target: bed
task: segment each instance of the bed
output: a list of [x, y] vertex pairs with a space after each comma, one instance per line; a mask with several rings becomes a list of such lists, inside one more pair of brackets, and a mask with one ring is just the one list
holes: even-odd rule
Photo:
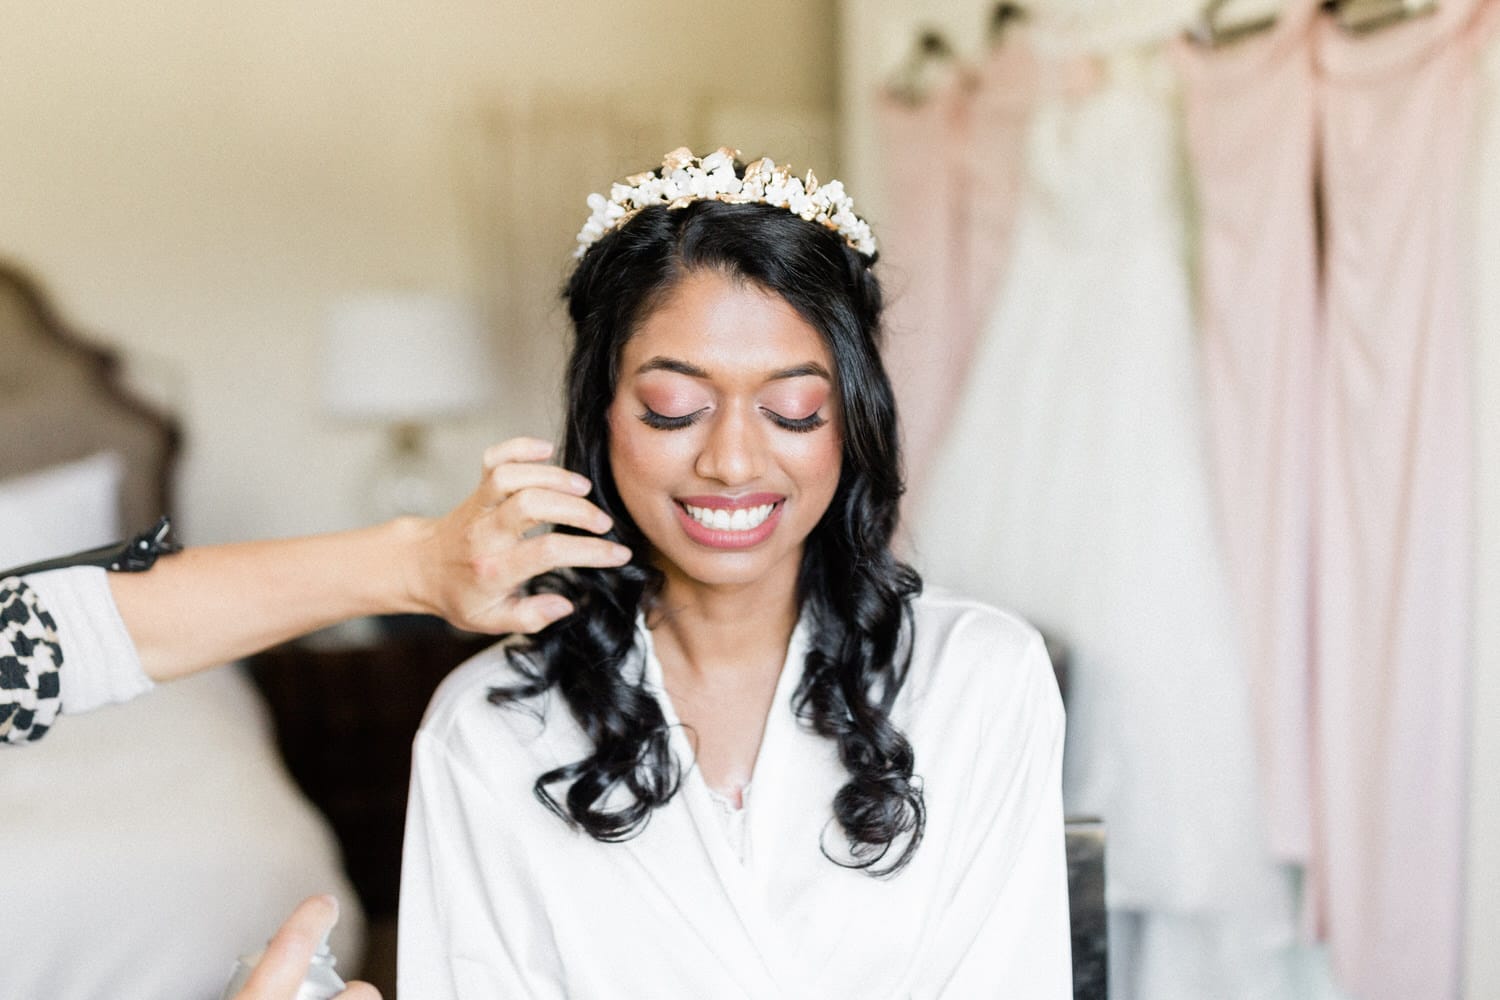
[[[345, 973], [358, 966], [365, 928], [357, 898], [345, 877], [332, 831], [285, 773], [261, 698], [237, 666], [165, 686], [129, 704], [61, 720], [39, 744], [0, 749], [0, 840], [7, 854], [0, 915], [0, 1000], [216, 1000], [238, 954], [259, 948], [297, 901], [316, 891], [338, 894], [344, 914], [332, 944]], [[121, 388], [116, 357], [69, 331], [33, 280], [14, 264], [0, 265], [0, 567], [101, 544], [143, 529], [171, 506], [171, 471], [181, 437], [174, 422]]]

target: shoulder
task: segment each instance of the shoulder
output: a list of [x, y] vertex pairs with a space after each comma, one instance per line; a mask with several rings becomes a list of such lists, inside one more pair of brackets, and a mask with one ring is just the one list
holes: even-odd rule
[[964, 705], [994, 718], [1017, 714], [1054, 718], [1060, 727], [1063, 709], [1052, 667], [1039, 631], [1018, 615], [939, 588], [928, 588], [912, 602], [912, 665], [903, 694], [915, 705], [941, 706]]
[[472, 656], [449, 674], [439, 685], [431, 699], [422, 720], [420, 731], [441, 739], [463, 725], [483, 707], [489, 706], [488, 693], [492, 688], [515, 682], [517, 677], [506, 653], [506, 643], [501, 641]]
[[497, 704], [489, 699], [493, 690], [515, 685], [522, 680], [508, 653], [511, 644], [501, 641], [470, 658], [446, 677], [431, 699], [418, 732], [418, 742], [426, 753], [435, 752], [478, 773], [493, 774], [509, 768], [522, 768], [529, 784], [537, 772], [556, 766], [556, 744], [575, 729], [566, 710], [557, 712], [558, 698], [550, 693], [536, 698]]
[[1032, 646], [1041, 646], [1041, 636], [1034, 627], [1018, 615], [942, 588], [928, 587], [912, 601], [913, 637], [916, 646], [928, 649], [982, 650], [995, 659], [1018, 658], [1024, 656]]

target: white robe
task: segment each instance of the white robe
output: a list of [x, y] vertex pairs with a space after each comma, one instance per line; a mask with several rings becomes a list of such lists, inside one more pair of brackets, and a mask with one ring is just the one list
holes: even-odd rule
[[[830, 851], [845, 844], [830, 804], [847, 777], [832, 742], [799, 726], [790, 707], [806, 649], [803, 626], [793, 634], [756, 763], [745, 820], [746, 860], [737, 858], [680, 726], [673, 729], [672, 747], [686, 768], [681, 791], [632, 840], [611, 845], [571, 831], [533, 798], [532, 785], [540, 772], [582, 758], [590, 747], [559, 697], [548, 696], [541, 721], [522, 709], [489, 705], [486, 692], [514, 677], [499, 646], [484, 652], [452, 674], [438, 691], [416, 738], [401, 893], [398, 989], [401, 995], [429, 1000], [507, 997], [987, 997], [1064, 999], [1071, 996], [1067, 886], [1060, 786], [1063, 710], [1038, 633], [1020, 620], [964, 598], [928, 594], [916, 600], [913, 666], [892, 717], [913, 744], [927, 808], [926, 836], [906, 870], [883, 880], [835, 866], [818, 849], [825, 830]], [[646, 680], [675, 724], [648, 631], [639, 629]]]

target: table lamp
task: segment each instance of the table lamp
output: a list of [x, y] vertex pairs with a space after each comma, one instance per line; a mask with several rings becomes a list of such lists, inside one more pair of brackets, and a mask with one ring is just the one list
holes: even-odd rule
[[426, 448], [425, 437], [430, 423], [477, 411], [490, 400], [495, 379], [490, 342], [476, 309], [460, 299], [441, 295], [395, 291], [372, 291], [346, 296], [330, 306], [323, 344], [322, 395], [326, 412], [337, 418], [386, 424], [390, 433], [389, 447], [372, 470], [368, 484], [369, 513], [382, 520], [402, 514], [435, 515], [447, 507], [441, 486], [441, 472]]

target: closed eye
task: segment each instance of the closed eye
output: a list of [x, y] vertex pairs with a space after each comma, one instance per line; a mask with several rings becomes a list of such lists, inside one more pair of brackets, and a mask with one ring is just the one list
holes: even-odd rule
[[[661, 430], [678, 430], [686, 428], [697, 422], [708, 408], [703, 408], [681, 416], [673, 417], [662, 414], [647, 407], [637, 417], [650, 428]], [[811, 432], [825, 425], [828, 420], [816, 412], [802, 418], [788, 418], [772, 410], [762, 408], [762, 412], [777, 426], [785, 430], [800, 433]]]
[[810, 432], [823, 426], [827, 423], [827, 419], [819, 415], [816, 411], [804, 418], [789, 418], [768, 409], [762, 408], [762, 412], [778, 426], [786, 430], [802, 433]]
[[638, 418], [650, 428], [661, 430], [678, 430], [688, 427], [697, 421], [707, 408], [703, 408], [681, 416], [671, 417], [655, 412], [647, 406]]

